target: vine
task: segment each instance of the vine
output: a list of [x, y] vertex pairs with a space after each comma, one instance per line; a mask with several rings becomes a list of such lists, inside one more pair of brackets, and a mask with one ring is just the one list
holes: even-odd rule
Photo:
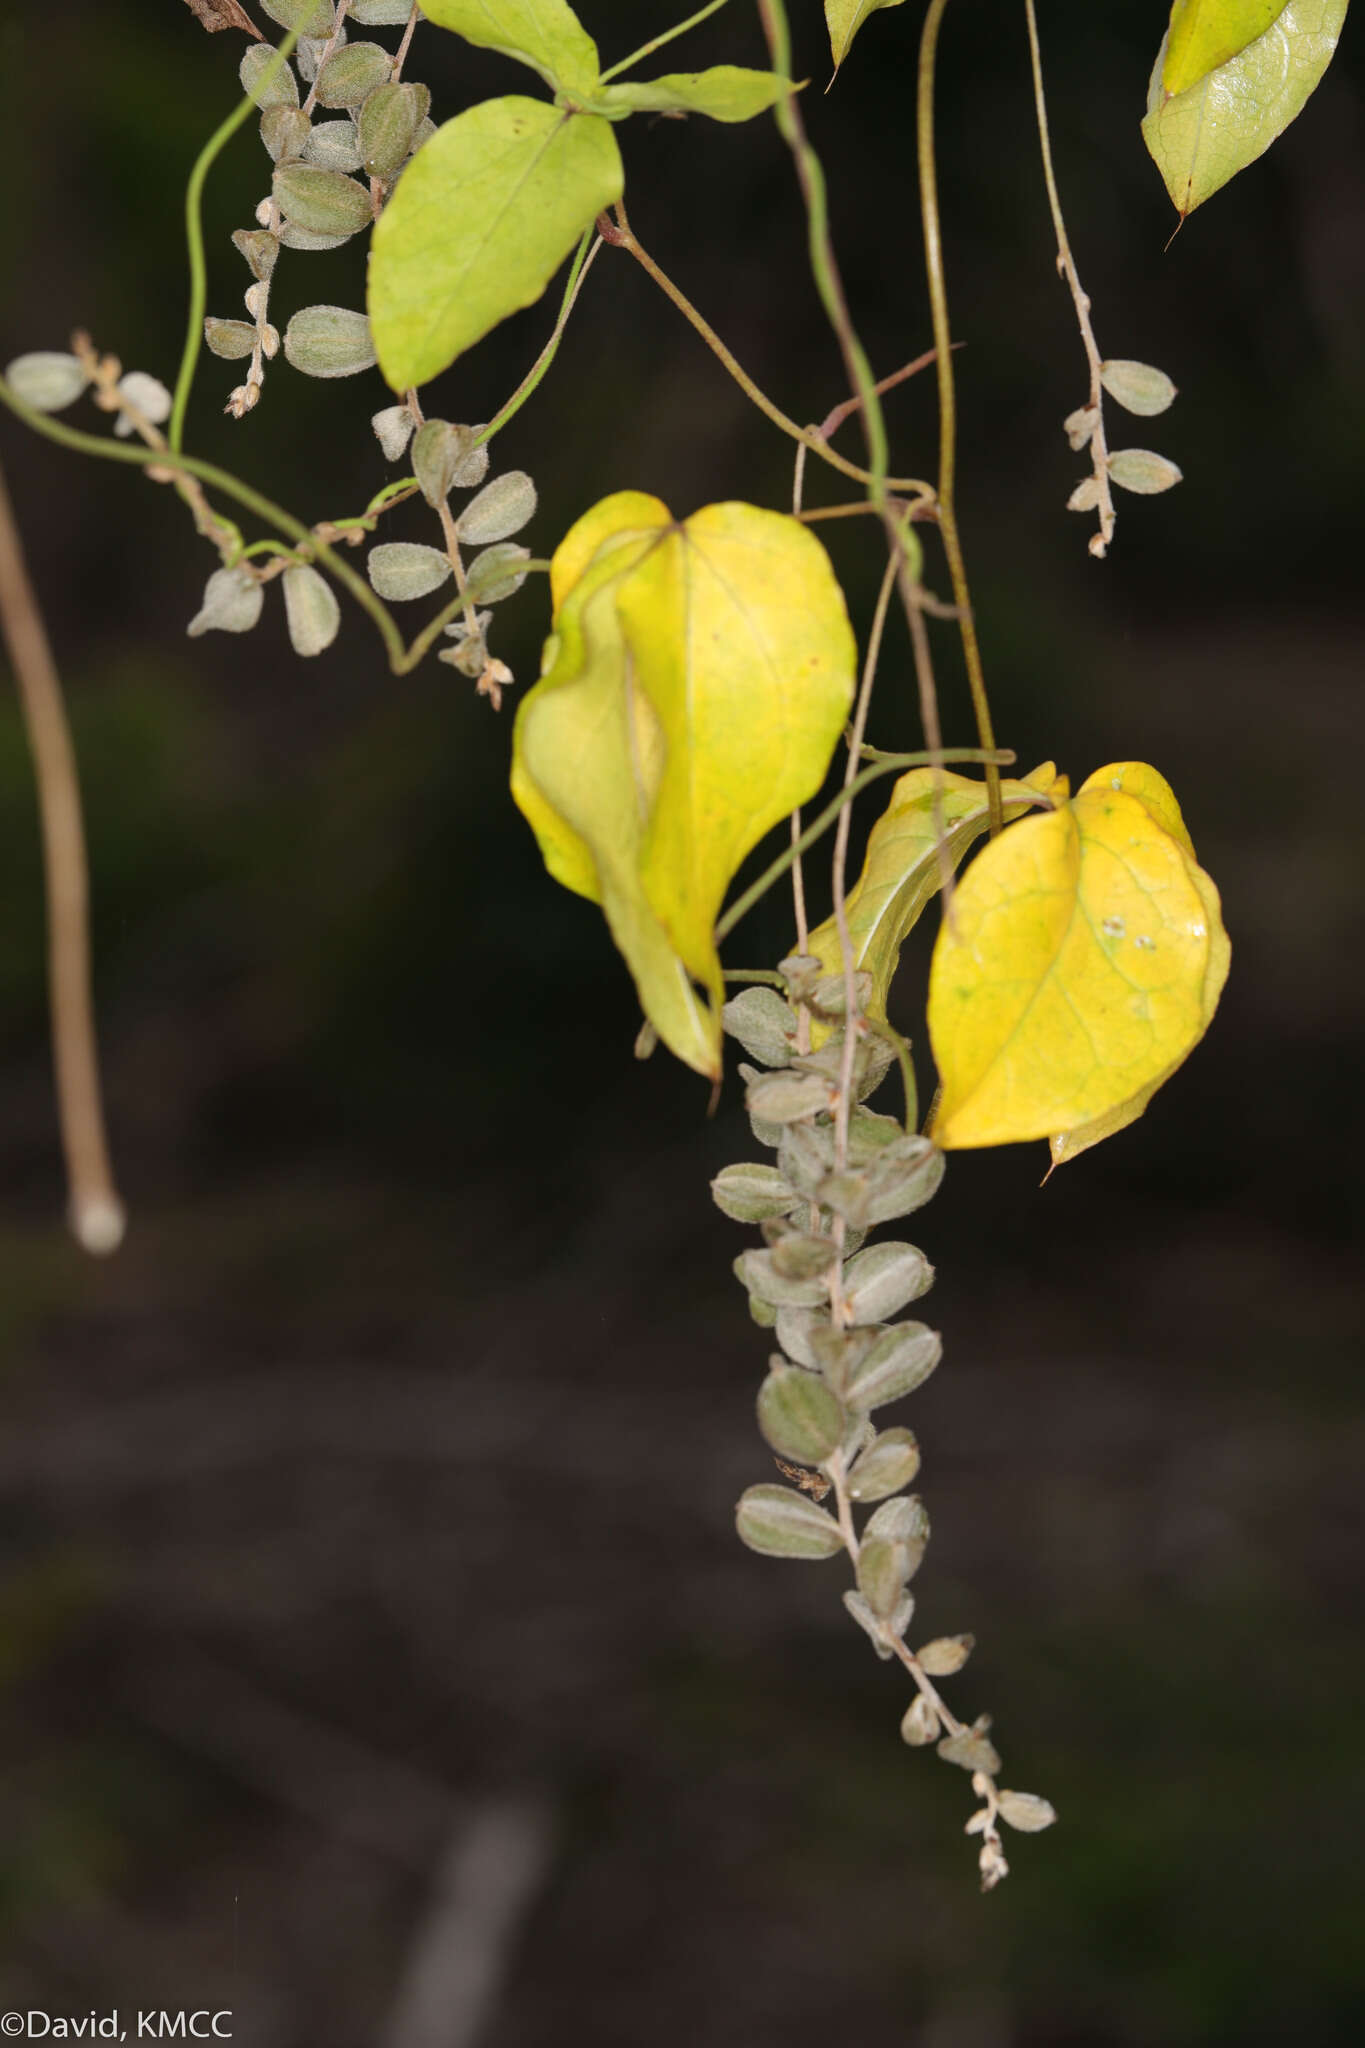
[[[188, 322], [173, 390], [86, 337], [11, 361], [0, 394], [14, 416], [65, 449], [134, 466], [176, 493], [217, 560], [187, 632], [250, 632], [278, 582], [295, 651], [316, 658], [341, 630], [339, 591], [367, 613], [398, 676], [434, 651], [497, 709], [515, 678], [488, 643], [497, 607], [546, 574], [552, 615], [540, 679], [521, 700], [513, 735], [512, 791], [555, 879], [600, 905], [645, 1013], [638, 1051], [660, 1042], [717, 1088], [725, 1034], [738, 1040], [752, 1133], [772, 1159], [726, 1167], [711, 1189], [723, 1213], [762, 1235], [734, 1264], [755, 1321], [775, 1342], [756, 1415], [783, 1480], [749, 1487], [736, 1510], [739, 1534], [754, 1551], [789, 1559], [847, 1558], [847, 1612], [913, 1685], [901, 1735], [969, 1774], [983, 1888], [1007, 1875], [1001, 1825], [1036, 1833], [1056, 1818], [1046, 1798], [1005, 1788], [988, 1716], [962, 1720], [939, 1689], [969, 1658], [968, 1633], [908, 1641], [929, 1533], [913, 1433], [872, 1418], [922, 1385], [942, 1356], [939, 1333], [904, 1315], [934, 1280], [918, 1246], [869, 1234], [927, 1205], [953, 1151], [1044, 1138], [1055, 1167], [1135, 1120], [1208, 1029], [1230, 963], [1219, 903], [1167, 781], [1143, 762], [1101, 766], [1075, 792], [1050, 762], [1014, 779], [1015, 753], [996, 742], [957, 511], [957, 395], [934, 146], [935, 61], [947, 0], [928, 0], [918, 45], [915, 162], [932, 345], [879, 378], [860, 337], [831, 235], [825, 169], [808, 133], [785, 0], [754, 0], [768, 67], [629, 75], [725, 4], [713, 0], [607, 67], [569, 0], [260, 0], [284, 35], [273, 47], [237, 0], [189, 0], [205, 28], [248, 33], [239, 98], [196, 158], [187, 183]], [[491, 443], [546, 379], [604, 248], [638, 263], [760, 414], [795, 446], [791, 510], [731, 502], [679, 517], [646, 490], [619, 490], [586, 509], [546, 559], [517, 540], [538, 512], [535, 481], [519, 469], [491, 474]], [[770, 112], [792, 164], [815, 294], [838, 345], [846, 387], [818, 424], [802, 425], [757, 383], [631, 225], [618, 131], [639, 113], [741, 123]], [[1346, 0], [1266, 2], [1175, 0], [1142, 131], [1182, 220], [1273, 140], [1322, 76]], [[89, 1249], [111, 1249], [123, 1227], [103, 1135], [90, 1008], [79, 804], [61, 700], [6, 499], [0, 493], [0, 603], [32, 735], [48, 853], [54, 1033], [75, 1230]], [[357, 512], [307, 521], [184, 445], [203, 352], [246, 367], [225, 408], [237, 420], [267, 403], [275, 364], [330, 381], [380, 368], [391, 396], [369, 423], [389, 476]], [[1153, 365], [1101, 357], [1058, 193], [1034, 0], [1023, 0], [1045, 192], [1086, 358], [1089, 390], [1064, 430], [1092, 465], [1068, 503], [1098, 514], [1089, 552], [1101, 558], [1115, 538], [1115, 488], [1152, 496], [1181, 480], [1163, 455], [1111, 447], [1104, 402], [1150, 417], [1170, 406], [1175, 386]], [[565, 269], [559, 309], [541, 353], [488, 423], [431, 415], [422, 391], [513, 312], [538, 300]], [[269, 189], [231, 243], [250, 273], [241, 319], [211, 315], [201, 202], [211, 169], [254, 113], [270, 164]], [[430, 90], [408, 74], [421, 29], [456, 35], [532, 72], [543, 95], [507, 94], [435, 121]], [[367, 307], [304, 306], [280, 333], [269, 317], [277, 264], [366, 234], [371, 240]], [[903, 942], [938, 893], [945, 899], [926, 1003], [937, 1094], [921, 1119], [911, 1047], [887, 1015]], [[814, 527], [858, 515], [871, 520], [886, 555], [861, 661], [843, 593]], [[935, 480], [895, 473], [882, 396], [932, 366], [939, 395]], [[878, 749], [866, 739], [896, 602], [919, 698], [921, 748]], [[719, 951], [745, 916], [785, 878], [791, 886], [794, 949], [775, 966], [725, 967]], [[977, 744], [945, 746], [929, 622], [956, 625]], [[871, 16], [904, 0], [825, 0], [836, 72]], [[853, 804], [876, 781], [896, 776], [855, 880], [847, 874]], [[811, 929], [804, 862], [831, 831], [830, 917]], [[420, 497], [435, 520], [429, 543], [379, 539], [386, 514]], [[810, 458], [864, 488], [851, 502], [804, 505]], [[784, 825], [786, 843], [727, 905], [740, 865]], [[106, 437], [55, 417], [84, 396], [113, 423]], [[440, 594], [440, 606], [407, 641], [392, 608]], [[902, 1113], [867, 1106], [895, 1066]], [[865, 464], [831, 446], [856, 416]], [[844, 745], [838, 791], [804, 822]], [[948, 575], [949, 600], [926, 582], [926, 549]], [[250, 540], [224, 503], [267, 529]]]

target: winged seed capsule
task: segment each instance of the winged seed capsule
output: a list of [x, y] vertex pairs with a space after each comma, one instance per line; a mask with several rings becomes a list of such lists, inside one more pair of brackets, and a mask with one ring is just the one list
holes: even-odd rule
[[517, 533], [534, 515], [537, 499], [535, 484], [526, 472], [510, 471], [496, 478], [482, 489], [468, 504], [457, 523], [457, 532], [462, 543], [479, 544], [501, 541]]
[[416, 129], [426, 113], [430, 98], [427, 88], [408, 82], [388, 82], [380, 85], [368, 95], [361, 107], [355, 129], [356, 142], [366, 174], [387, 181], [395, 176], [408, 155]]
[[282, 578], [289, 635], [296, 653], [303, 657], [312, 657], [324, 651], [336, 637], [340, 622], [340, 612], [337, 598], [324, 578], [311, 565], [297, 564], [285, 570]]
[[76, 356], [64, 352], [38, 351], [18, 356], [7, 365], [5, 373], [6, 382], [19, 400], [39, 412], [56, 412], [71, 404], [85, 390], [88, 379]]
[[1127, 359], [1109, 359], [1100, 364], [1100, 377], [1105, 390], [1128, 411], [1141, 416], [1155, 416], [1167, 410], [1177, 394], [1177, 389], [1167, 373], [1143, 362]]
[[364, 186], [344, 174], [297, 162], [283, 165], [276, 171], [273, 183], [274, 198], [289, 221], [312, 233], [350, 236], [370, 224], [373, 217], [369, 192]]
[[421, 598], [441, 587], [452, 574], [452, 566], [448, 558], [437, 548], [416, 543], [397, 542], [378, 544], [371, 549], [366, 566], [371, 585], [380, 596], [391, 601], [407, 601]]
[[288, 361], [303, 373], [317, 378], [333, 378], [354, 375], [374, 365], [376, 358], [368, 321], [364, 314], [336, 306], [321, 305], [303, 308], [292, 317], [284, 335], [284, 352]]
[[245, 566], [215, 570], [208, 580], [200, 609], [186, 629], [189, 637], [199, 637], [211, 630], [245, 632], [255, 626], [261, 616], [265, 592]]
[[315, 91], [317, 103], [330, 109], [359, 107], [373, 91], [390, 78], [392, 66], [390, 54], [380, 45], [368, 42], [357, 42], [334, 51], [323, 64], [317, 76]]
[[1166, 458], [1152, 451], [1140, 449], [1123, 449], [1111, 453], [1109, 460], [1109, 474], [1114, 483], [1131, 492], [1144, 495], [1158, 494], [1171, 488], [1182, 480], [1181, 470]]
[[372, 416], [371, 425], [387, 461], [394, 462], [401, 460], [412, 437], [415, 421], [407, 405], [395, 405], [383, 409]]
[[515, 543], [496, 543], [475, 556], [469, 566], [466, 588], [470, 603], [495, 604], [514, 594], [526, 581], [526, 571], [519, 565], [531, 559], [530, 550]]
[[[239, 78], [243, 90], [262, 108], [272, 105], [299, 106], [298, 82], [288, 62], [279, 62], [275, 46], [262, 42], [251, 46], [244, 55], [239, 66]], [[264, 75], [273, 68], [273, 73], [267, 83]]]
[[249, 356], [255, 347], [256, 327], [243, 321], [222, 319], [210, 316], [205, 319], [204, 330], [206, 344], [212, 353], [223, 359], [236, 360]]

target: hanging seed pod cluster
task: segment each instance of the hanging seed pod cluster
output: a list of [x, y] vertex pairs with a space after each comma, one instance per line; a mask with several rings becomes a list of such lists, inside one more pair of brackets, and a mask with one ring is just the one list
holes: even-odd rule
[[[1056, 1818], [1047, 1800], [998, 1788], [999, 1757], [989, 1738], [989, 1716], [966, 1725], [948, 1708], [934, 1681], [962, 1669], [974, 1644], [970, 1635], [935, 1638], [914, 1651], [906, 1641], [917, 1607], [912, 1585], [929, 1543], [929, 1517], [920, 1496], [906, 1492], [920, 1472], [920, 1450], [911, 1429], [873, 1419], [924, 1384], [943, 1355], [939, 1333], [902, 1313], [931, 1289], [934, 1269], [918, 1246], [894, 1239], [867, 1242], [870, 1231], [924, 1208], [942, 1184], [945, 1157], [929, 1139], [864, 1105], [889, 1070], [889, 1042], [867, 1031], [859, 1014], [872, 991], [869, 974], [854, 976], [855, 1016], [849, 1023], [845, 975], [827, 975], [819, 958], [806, 954], [780, 963], [785, 990], [751, 988], [724, 1006], [724, 1027], [760, 1065], [741, 1065], [753, 1134], [777, 1160], [726, 1167], [712, 1183], [713, 1198], [727, 1217], [759, 1226], [764, 1246], [742, 1253], [734, 1264], [755, 1321], [779, 1341], [757, 1399], [758, 1426], [787, 1482], [752, 1485], [737, 1504], [737, 1531], [747, 1546], [765, 1556], [814, 1562], [846, 1555], [855, 1574], [843, 1604], [884, 1661], [899, 1660], [916, 1688], [900, 1727], [912, 1747], [936, 1742], [940, 1758], [969, 1772], [980, 1804], [967, 1826], [982, 1837], [978, 1863], [985, 1890], [1008, 1873], [997, 1821], [1036, 1831]], [[812, 1025], [828, 1034], [818, 1050], [809, 1050]], [[855, 1032], [851, 1059], [846, 1061], [845, 1033]], [[854, 1512], [873, 1508], [860, 1530]], [[847, 1072], [852, 1099], [840, 1098]]]

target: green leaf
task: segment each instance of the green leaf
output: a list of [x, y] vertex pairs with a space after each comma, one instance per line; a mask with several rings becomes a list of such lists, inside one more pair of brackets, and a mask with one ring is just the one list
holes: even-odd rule
[[825, 15], [836, 72], [845, 59], [856, 35], [870, 15], [882, 8], [901, 4], [901, 0], [825, 0]]
[[786, 81], [769, 72], [723, 64], [700, 73], [669, 74], [651, 81], [614, 83], [601, 88], [591, 99], [591, 110], [613, 120], [638, 112], [697, 113], [722, 122], [735, 123], [749, 120], [773, 106], [786, 89]]
[[1142, 124], [1143, 138], [1182, 220], [1262, 153], [1296, 117], [1323, 76], [1333, 54], [1346, 12], [1347, 0], [1291, 0], [1258, 40], [1184, 91], [1168, 98], [1161, 81], [1169, 42], [1163, 41], [1150, 82], [1147, 115]]
[[713, 505], [678, 523], [658, 499], [627, 491], [606, 499], [580, 520], [555, 553], [550, 576], [555, 615], [546, 674], [520, 707], [514, 737], [513, 795], [536, 832], [548, 869], [563, 884], [600, 903], [636, 982], [644, 1012], [676, 1055], [710, 1077], [720, 1074], [723, 983], [712, 932], [725, 890], [741, 862], [768, 830], [819, 789], [851, 701], [856, 652], [843, 600], [824, 549], [791, 517], [741, 504]]
[[1217, 964], [1225, 944], [1214, 885], [1195, 867], [1174, 798], [1160, 777], [1144, 764], [1116, 764], [1093, 775], [1074, 799], [1054, 812], [1013, 824], [976, 859], [957, 891], [954, 920], [940, 931], [930, 972], [929, 1029], [943, 1089], [933, 1134], [940, 1147], [984, 1146], [1093, 1130], [1088, 1144], [1135, 1116], [1203, 1034], [1221, 979]]
[[597, 48], [565, 0], [429, 0], [423, 0], [423, 14], [434, 24], [451, 30], [477, 46], [498, 50], [534, 68], [553, 89], [575, 94], [591, 94], [600, 74]]
[[544, 103], [517, 96], [482, 103], [442, 126], [409, 163], [373, 231], [368, 300], [380, 365], [392, 387], [400, 392], [431, 379], [511, 313], [535, 301], [585, 228], [623, 193], [623, 168], [611, 124], [599, 117], [568, 114]]
[[[862, 874], [847, 899], [846, 914], [856, 970], [867, 970], [873, 978], [867, 1013], [885, 1019], [889, 989], [904, 940], [941, 885], [942, 871], [936, 840], [933, 770], [926, 768], [912, 770], [895, 782], [886, 810], [872, 828]], [[989, 816], [984, 783], [944, 771], [941, 776], [942, 812], [948, 858], [955, 868], [975, 839], [988, 828]], [[1056, 797], [1055, 769], [1047, 762], [1021, 782], [1006, 780], [1001, 785], [1006, 818], [1019, 817], [1043, 797]], [[832, 916], [811, 935], [808, 950], [834, 972], [843, 970], [837, 925]]]
[[1161, 76], [1166, 95], [1176, 95], [1190, 88], [1211, 71], [1231, 59], [1260, 37], [1283, 11], [1287, 0], [1176, 0], [1172, 8]]

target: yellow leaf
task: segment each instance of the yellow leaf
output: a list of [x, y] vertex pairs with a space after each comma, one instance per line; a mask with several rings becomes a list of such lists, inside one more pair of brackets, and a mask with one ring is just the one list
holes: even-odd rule
[[[862, 874], [846, 900], [846, 917], [856, 970], [866, 970], [873, 976], [868, 1013], [884, 1020], [889, 990], [903, 942], [942, 883], [942, 870], [936, 838], [933, 769], [916, 768], [896, 780], [887, 808], [871, 829]], [[945, 844], [950, 865], [955, 869], [974, 840], [987, 829], [989, 821], [985, 784], [944, 770], [941, 775]], [[1018, 817], [1044, 799], [1065, 801], [1066, 787], [1057, 792], [1054, 764], [1046, 763], [1022, 781], [1002, 781], [1002, 799], [1007, 817]], [[832, 916], [811, 934], [807, 949], [833, 973], [840, 971], [842, 956], [836, 920]]]
[[857, 33], [871, 14], [883, 8], [902, 4], [902, 0], [825, 0], [825, 13], [832, 54], [836, 72], [845, 59]]
[[1300, 111], [1320, 81], [1334, 53], [1347, 8], [1347, 0], [1289, 0], [1263, 34], [1186, 89], [1171, 95], [1162, 83], [1170, 42], [1164, 39], [1150, 80], [1147, 115], [1142, 124], [1143, 138], [1182, 220], [1269, 147]]
[[550, 577], [556, 612], [544, 678], [522, 703], [514, 736], [513, 791], [556, 878], [601, 904], [634, 977], [646, 1015], [677, 1056], [708, 1076], [720, 1072], [722, 977], [712, 932], [728, 881], [769, 828], [819, 789], [851, 702], [856, 652], [842, 596], [822, 547], [797, 520], [742, 504], [712, 505], [679, 524], [658, 499], [624, 492], [602, 502], [577, 523], [556, 553]]
[[1287, 0], [1174, 0], [1161, 76], [1165, 94], [1174, 95], [1187, 90], [1212, 70], [1237, 55], [1266, 31], [1284, 9]]
[[943, 1090], [933, 1136], [945, 1148], [991, 1145], [1092, 1130], [1088, 1144], [1131, 1121], [1204, 1033], [1227, 971], [1217, 891], [1194, 863], [1176, 802], [1164, 780], [1142, 764], [1118, 764], [1093, 776], [1067, 805], [1013, 825], [978, 856], [956, 893], [954, 921], [939, 933], [930, 979], [929, 1028]]

